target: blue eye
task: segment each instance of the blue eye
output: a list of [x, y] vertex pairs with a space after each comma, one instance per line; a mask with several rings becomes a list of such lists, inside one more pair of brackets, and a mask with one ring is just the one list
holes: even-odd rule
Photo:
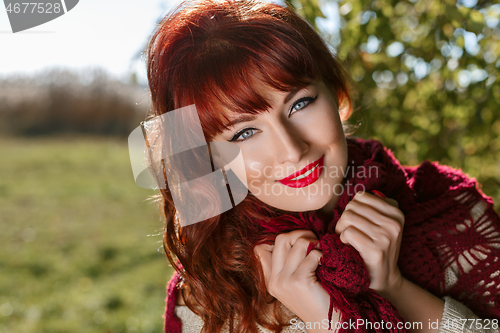
[[299, 110], [307, 105], [308, 104], [304, 101], [302, 101], [298, 103], [293, 106], [292, 110], [296, 111]]
[[230, 142], [239, 141], [243, 141], [253, 136], [256, 129], [254, 128], [245, 128], [237, 133], [229, 140]]
[[[235, 134], [232, 138], [227, 141], [232, 142], [241, 142], [253, 137], [255, 133], [259, 129], [255, 128], [244, 128]], [[288, 116], [295, 112], [300, 110], [306, 107], [317, 99], [318, 95], [314, 97], [303, 97], [295, 101], [291, 107]]]
[[294, 102], [294, 103], [290, 109], [289, 113], [289, 117], [293, 112], [298, 111], [304, 108], [308, 105], [313, 102], [317, 99], [318, 95], [315, 96], [317, 97], [305, 97], [301, 98]]

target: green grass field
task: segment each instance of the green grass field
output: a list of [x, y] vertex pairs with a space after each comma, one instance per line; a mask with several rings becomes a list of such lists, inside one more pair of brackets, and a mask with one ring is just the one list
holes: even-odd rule
[[147, 199], [154, 191], [141, 189], [134, 184], [128, 153], [127, 141], [105, 138], [80, 138], [64, 137], [28, 139], [0, 138], [0, 261], [0, 333], [76, 333], [161, 332], [163, 327], [163, 315], [166, 284], [173, 272], [161, 249], [161, 221], [157, 212], [157, 204]]
[[157, 212], [157, 204], [146, 199], [155, 191], [141, 189], [134, 184], [126, 140], [77, 138], [66, 137], [55, 139], [22, 139], [0, 138], [0, 273], [0, 332], [28, 333], [35, 332], [60, 333], [75, 332], [162, 332], [165, 286], [172, 273], [172, 269], [161, 250], [161, 221]]

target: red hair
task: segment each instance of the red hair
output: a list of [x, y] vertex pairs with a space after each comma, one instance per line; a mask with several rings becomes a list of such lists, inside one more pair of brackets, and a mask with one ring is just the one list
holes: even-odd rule
[[[195, 103], [207, 142], [227, 126], [227, 111], [254, 114], [267, 110], [271, 104], [257, 92], [261, 84], [283, 91], [306, 87], [314, 81], [323, 81], [338, 97], [344, 121], [351, 115], [351, 104], [347, 75], [339, 62], [311, 26], [289, 9], [275, 4], [253, 1], [215, 0], [204, 0], [192, 2], [185, 2], [162, 20], [152, 38], [148, 48], [148, 77], [154, 116]], [[279, 331], [286, 324], [278, 307], [274, 306], [274, 320], [270, 321], [261, 313], [268, 298], [260, 264], [253, 252], [254, 244], [247, 237], [255, 227], [254, 219], [283, 213], [259, 201], [251, 194], [235, 208], [216, 217], [184, 227], [179, 227], [171, 194], [168, 189], [160, 189], [160, 205], [165, 218], [165, 224], [163, 240], [166, 254], [173, 267], [182, 274], [201, 310], [197, 310], [187, 301], [189, 308], [198, 313], [205, 322], [203, 333], [219, 332], [225, 323], [229, 322], [231, 332], [258, 332], [255, 322], [271, 330]], [[177, 265], [176, 258], [183, 266], [182, 272]], [[266, 215], [257, 216], [257, 212], [265, 211]], [[262, 209], [254, 209], [256, 204]], [[238, 323], [232, 322], [236, 316]]]

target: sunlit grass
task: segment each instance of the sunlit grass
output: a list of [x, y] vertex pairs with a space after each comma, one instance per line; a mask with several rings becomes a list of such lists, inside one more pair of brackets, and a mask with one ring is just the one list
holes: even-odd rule
[[156, 211], [156, 204], [145, 199], [155, 192], [138, 188], [133, 181], [126, 141], [100, 138], [91, 139], [65, 137], [44, 139], [0, 138], [0, 333], [57, 333], [76, 332], [80, 333], [161, 332], [163, 327], [165, 285], [173, 272], [161, 251], [161, 238], [158, 234], [162, 224]]
[[154, 192], [137, 187], [133, 180], [126, 141], [110, 139], [80, 139], [67, 137], [55, 139], [0, 139], [0, 273], [0, 332], [93, 332], [158, 332], [162, 331], [165, 293], [165, 284], [173, 273], [161, 251], [161, 237], [157, 235], [162, 225], [156, 210], [156, 204], [145, 199]]

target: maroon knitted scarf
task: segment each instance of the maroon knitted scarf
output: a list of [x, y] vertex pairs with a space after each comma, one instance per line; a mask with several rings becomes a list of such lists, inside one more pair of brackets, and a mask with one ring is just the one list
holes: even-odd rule
[[[326, 225], [314, 213], [308, 212], [259, 221], [260, 232], [249, 236], [254, 244], [274, 239], [277, 234], [299, 229], [312, 230], [319, 238], [323, 255], [321, 263], [316, 272], [319, 281], [331, 297], [329, 319], [334, 308], [340, 310], [342, 321], [355, 322], [358, 318], [375, 325], [368, 327], [360, 324], [356, 329], [339, 330], [353, 332], [405, 332], [397, 327], [397, 323], [404, 321], [392, 305], [369, 288], [370, 281], [367, 269], [360, 255], [352, 246], [343, 244], [334, 232], [335, 226], [348, 202], [352, 200], [356, 191], [363, 190], [369, 192], [376, 190], [398, 201], [399, 209], [406, 215], [398, 265], [404, 277], [439, 297], [448, 296], [460, 301], [482, 318], [500, 318], [500, 218], [492, 207], [492, 200], [478, 190], [476, 181], [457, 170], [427, 161], [416, 167], [404, 167], [396, 160], [391, 151], [385, 148], [377, 141], [348, 138], [348, 166], [346, 170], [343, 191], [334, 210], [334, 218]], [[175, 286], [180, 278], [177, 272], [169, 282], [165, 320], [165, 332], [181, 333], [181, 321], [174, 315], [177, 293]]]

